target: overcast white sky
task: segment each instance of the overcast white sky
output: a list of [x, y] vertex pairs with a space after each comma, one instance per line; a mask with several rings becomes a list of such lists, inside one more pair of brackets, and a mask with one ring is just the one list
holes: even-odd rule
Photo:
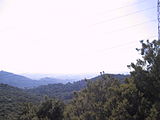
[[0, 69], [16, 73], [83, 73], [97, 73], [104, 71], [107, 73], [121, 73], [129, 71], [127, 65], [135, 61], [139, 54], [134, 49], [139, 46], [139, 40], [152, 38], [157, 35], [156, 6], [157, 0], [84, 0], [13, 0], [0, 0]]

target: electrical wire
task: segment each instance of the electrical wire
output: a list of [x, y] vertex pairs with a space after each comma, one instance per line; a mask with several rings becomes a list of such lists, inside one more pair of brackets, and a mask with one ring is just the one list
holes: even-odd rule
[[140, 26], [146, 24], [146, 23], [155, 22], [157, 21], [157, 19], [154, 19], [140, 23], [136, 24], [126, 27], [118, 29], [108, 32], [105, 33], [112, 33], [121, 31], [132, 28]]
[[[131, 42], [128, 42], [123, 44], [117, 45], [116, 46], [113, 46], [102, 51], [105, 52], [105, 53], [113, 49], [116, 49], [121, 47], [124, 47], [132, 44], [132, 45], [138, 42], [137, 41], [131, 41]], [[6, 74], [6, 75], [0, 75], [0, 77], [1, 79], [7, 79], [7, 78], [10, 78], [16, 75], [15, 74]], [[150, 36], [149, 38], [146, 39], [151, 39], [151, 38], [157, 37], [157, 36]], [[27, 77], [23, 76], [22, 77], [27, 78]], [[16, 77], [19, 77], [19, 76], [16, 76]], [[28, 79], [30, 79], [29, 77]], [[21, 76], [21, 75], [20, 75]]]
[[[129, 45], [132, 45], [137, 43], [137, 41], [131, 41], [123, 44], [119, 44], [120, 45], [112, 46], [112, 47], [106, 49], [103, 49], [103, 52], [107, 52], [113, 49], [117, 49], [118, 48], [124, 47]], [[158, 36], [150, 36], [150, 37], [148, 37], [147, 39], [151, 39], [151, 38], [154, 38]], [[145, 39], [146, 39], [146, 38]], [[141, 39], [142, 40], [142, 39]]]
[[140, 4], [145, 2], [149, 0], [141, 0], [143, 1], [135, 2], [135, 3], [123, 6], [113, 9], [107, 11], [104, 13], [107, 13], [119, 10], [119, 9], [123, 9], [128, 7]]
[[129, 13], [125, 15], [120, 16], [112, 18], [99, 22], [98, 22], [94, 24], [92, 24], [92, 26], [99, 25], [97, 24], [102, 24], [107, 22], [111, 22], [111, 21], [115, 20], [126, 17], [136, 14], [149, 10], [157, 8], [155, 7], [151, 7], [149, 8], [148, 8], [141, 10], [130, 13]]

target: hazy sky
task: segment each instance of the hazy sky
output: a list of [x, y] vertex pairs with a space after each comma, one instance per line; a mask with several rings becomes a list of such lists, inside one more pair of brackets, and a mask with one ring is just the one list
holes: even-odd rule
[[139, 46], [139, 40], [151, 38], [151, 40], [157, 36], [156, 5], [157, 0], [115, 0], [117, 1], [109, 0], [37, 0], [0, 0], [0, 69], [17, 73], [68, 73], [98, 73], [102, 71], [113, 73], [121, 73], [129, 71], [127, 65], [135, 61], [139, 54], [134, 49]]

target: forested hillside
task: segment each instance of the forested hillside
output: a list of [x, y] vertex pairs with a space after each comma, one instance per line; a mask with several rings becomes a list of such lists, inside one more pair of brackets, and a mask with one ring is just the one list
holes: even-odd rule
[[0, 120], [17, 120], [17, 115], [18, 117], [20, 113], [21, 114], [24, 107], [24, 103], [28, 102], [35, 103], [39, 101], [41, 99], [38, 97], [36, 97], [23, 91], [24, 90], [14, 87], [10, 86], [6, 84], [0, 84]]
[[[52, 84], [40, 86], [36, 88], [30, 89], [25, 90], [29, 93], [31, 93], [38, 96], [46, 96], [46, 95], [50, 97], [51, 98], [57, 98], [66, 102], [67, 101], [71, 100], [73, 97], [73, 93], [77, 91], [83, 90], [87, 85], [87, 81], [95, 81], [99, 79], [104, 79], [100, 76], [98, 76], [96, 77], [91, 79], [81, 80], [76, 82], [64, 84]], [[125, 81], [123, 80], [128, 77], [129, 77], [129, 75], [113, 74], [107, 74], [105, 75], [110, 76], [114, 78], [117, 78], [121, 83]]]
[[[62, 108], [62, 104], [58, 104], [53, 100], [47, 100], [36, 109], [32, 114], [30, 113], [34, 108], [34, 106], [28, 110], [27, 114], [23, 114], [23, 117], [28, 118], [33, 120], [35, 119], [39, 120], [43, 119], [50, 120], [159, 120], [160, 118], [160, 59], [160, 41], [156, 41], [150, 42], [148, 41], [145, 43], [141, 40], [142, 48], [136, 50], [140, 52], [141, 56], [142, 54], [142, 59], [138, 59], [136, 63], [132, 63], [128, 67], [132, 70], [130, 78], [126, 78], [125, 82], [120, 83], [120, 81], [107, 75], [101, 74], [101, 79], [93, 81], [88, 81], [86, 88], [79, 92], [74, 93], [74, 97], [70, 103], [65, 105]], [[20, 120], [25, 120], [24, 118]], [[34, 114], [34, 116], [31, 115]], [[63, 115], [62, 113], [63, 110]]]
[[0, 83], [7, 84], [15, 87], [22, 88], [32, 88], [37, 87], [41, 85], [46, 85], [50, 84], [61, 83], [62, 81], [61, 79], [51, 78], [43, 78], [39, 80], [35, 80], [25, 77], [21, 75], [14, 74], [9, 72], [4, 71], [0, 71]]
[[86, 89], [76, 94], [72, 102], [66, 108], [64, 114], [65, 120], [159, 120], [160, 118], [160, 61], [160, 41], [154, 41], [150, 43], [149, 40], [145, 43], [141, 40], [142, 48], [136, 50], [142, 55], [142, 59], [138, 59], [136, 63], [132, 63], [128, 67], [132, 68], [131, 78], [127, 78], [124, 83], [120, 84], [117, 80], [106, 76], [102, 76], [103, 80], [97, 80], [96, 82], [92, 82], [88, 84]]
[[67, 101], [72, 99], [74, 91], [79, 91], [83, 89], [84, 87], [85, 89], [86, 83], [83, 79], [82, 81], [74, 82], [75, 83], [59, 84], [52, 84], [40, 86], [36, 88], [25, 90], [29, 93], [31, 93], [38, 96], [47, 96], [51, 98], [57, 98], [64, 101]]
[[[2, 100], [1, 105], [1, 115], [0, 117], [4, 120], [68, 120], [160, 120], [160, 56], [160, 41], [153, 40], [155, 41], [149, 42], [150, 41], [145, 42], [141, 41], [142, 48], [136, 50], [141, 54], [142, 58], [138, 59], [136, 63], [132, 63], [128, 66], [131, 70], [131, 75], [126, 78], [122, 81], [111, 75], [106, 74], [105, 75], [103, 71], [100, 76], [92, 80], [84, 80], [79, 83], [69, 83], [65, 85], [61, 84], [50, 85], [46, 86], [41, 86], [35, 89], [29, 90], [28, 93], [16, 88], [5, 85], [1, 85], [1, 97]], [[36, 98], [35, 100], [33, 95], [31, 98], [32, 92], [36, 95], [49, 95], [42, 99], [41, 98], [41, 102]], [[64, 102], [58, 99], [71, 99], [70, 101]], [[64, 97], [64, 96], [69, 94], [72, 93], [74, 97], [70, 96]], [[58, 98], [52, 98], [56, 96]], [[38, 104], [35, 103], [37, 100]], [[26, 103], [22, 105], [21, 103]], [[22, 106], [19, 108], [18, 106]]]

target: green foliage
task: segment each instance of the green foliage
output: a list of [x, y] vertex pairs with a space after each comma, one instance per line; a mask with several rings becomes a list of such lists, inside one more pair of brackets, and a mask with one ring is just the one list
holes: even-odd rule
[[109, 119], [114, 120], [125, 120], [123, 119], [130, 120], [159, 120], [160, 118], [160, 105], [159, 107], [160, 101], [160, 51], [160, 41], [153, 40], [155, 41], [151, 42], [147, 41], [145, 44], [143, 41], [141, 41], [142, 47], [141, 49], [136, 49], [141, 52], [142, 58], [143, 59], [138, 59], [136, 64], [132, 63], [129, 67], [133, 69], [131, 73], [131, 78], [125, 81], [127, 82], [123, 84], [114, 92], [118, 94], [115, 94], [116, 96], [111, 97], [110, 103], [109, 105], [113, 105], [111, 110], [107, 105], [106, 107], [111, 114], [110, 114]]
[[27, 102], [29, 102], [36, 103], [34, 102], [38, 101], [38, 97], [37, 99], [36, 97], [25, 92], [21, 89], [14, 87], [4, 84], [0, 84], [0, 120], [17, 120], [17, 117], [20, 115], [22, 110], [24, 109], [23, 104]]
[[75, 91], [79, 91], [84, 88], [86, 87], [86, 83], [83, 79], [82, 81], [74, 82], [75, 83], [59, 84], [52, 84], [40, 86], [36, 88], [30, 89], [27, 90], [27, 92], [31, 94], [35, 94], [37, 96], [47, 96], [51, 98], [57, 98], [66, 102], [72, 99], [73, 97], [73, 92]]
[[155, 105], [153, 105], [150, 111], [150, 113], [148, 117], [147, 116], [146, 120], [157, 120], [158, 119], [158, 115], [159, 113]]
[[75, 97], [71, 103], [66, 107], [65, 116], [65, 120], [159, 120], [160, 118], [160, 61], [160, 42], [158, 41], [149, 42], [145, 43], [141, 40], [142, 48], [136, 50], [141, 51], [142, 59], [138, 59], [136, 64], [131, 63], [130, 67], [134, 70], [131, 73], [131, 78], [126, 79], [124, 83], [119, 84], [116, 80], [102, 75], [103, 80], [98, 80], [94, 82], [89, 82], [86, 89], [80, 92], [75, 93]]
[[141, 49], [136, 49], [141, 52], [142, 58], [143, 59], [138, 59], [136, 64], [133, 63], [129, 66], [135, 70], [131, 72], [131, 76], [132, 76], [138, 89], [142, 92], [143, 92], [145, 96], [153, 102], [158, 101], [160, 100], [160, 65], [160, 41], [153, 40], [155, 41], [151, 42], [147, 41], [145, 44], [143, 41], [141, 41], [142, 47]]
[[41, 102], [42, 103], [38, 105], [38, 106], [30, 104], [25, 105], [25, 109], [24, 109], [22, 114], [19, 119], [20, 120], [62, 120], [63, 118], [63, 116], [64, 104], [58, 100], [54, 99], [50, 99], [46, 98], [45, 101]]
[[97, 80], [95, 82], [89, 81], [88, 85], [87, 83], [87, 88], [81, 91], [82, 92], [77, 92], [75, 93], [75, 97], [71, 103], [66, 107], [66, 110], [64, 114], [66, 120], [101, 120], [105, 119], [107, 113], [105, 111], [105, 105], [104, 107], [105, 102], [109, 99], [111, 94], [110, 91], [110, 87], [113, 86], [118, 87], [119, 85], [118, 81], [112, 78], [105, 76], [105, 79]]
[[[66, 102], [68, 102], [73, 98], [73, 94], [75, 91], [79, 91], [84, 89], [86, 87], [87, 83], [85, 80], [80, 80], [82, 81], [72, 82], [74, 83], [60, 84], [53, 84], [43, 85], [35, 88], [29, 89], [28, 89], [25, 91], [31, 94], [35, 94], [36, 96], [40, 96], [42, 97], [47, 95], [48, 97], [53, 98], [57, 98]], [[109, 74], [109, 76], [113, 76], [111, 77], [119, 79], [123, 82], [124, 80], [124, 78], [128, 77], [128, 75], [114, 74]], [[101, 75], [91, 79], [91, 81], [96, 81], [94, 80], [102, 79]]]
[[28, 103], [24, 104], [24, 109], [21, 111], [23, 111], [18, 119], [19, 120], [38, 120], [38, 117], [36, 116], [36, 112], [38, 108], [36, 107], [38, 106], [36, 106], [31, 103]]
[[[5, 85], [1, 85], [0, 88], [2, 92], [0, 94], [0, 102], [1, 100], [0, 109], [0, 119], [7, 120], [20, 120], [160, 120], [160, 41], [155, 41], [155, 39], [152, 43], [148, 41], [145, 43], [141, 40], [142, 48], [137, 50], [142, 54], [142, 59], [138, 59], [136, 63], [132, 63], [129, 67], [133, 69], [132, 70], [130, 78], [126, 78], [125, 81], [121, 82], [118, 80], [107, 75], [101, 73], [101, 75], [94, 80], [87, 80], [88, 85], [84, 84], [84, 80], [81, 84], [72, 83], [74, 84], [69, 83], [65, 85], [61, 84], [50, 85], [46, 86], [42, 86], [37, 89], [33, 89], [28, 93], [37, 93], [37, 95], [43, 94], [43, 95], [47, 94], [50, 97], [57, 97], [63, 99], [59, 97], [64, 95], [60, 93], [68, 94], [73, 93], [73, 91], [78, 91], [80, 92], [74, 92], [74, 96], [71, 102], [65, 105], [59, 100], [46, 98], [45, 100], [37, 105], [37, 104], [26, 103], [25, 105], [21, 105], [26, 101], [32, 101], [32, 99], [24, 93], [20, 92], [20, 89], [16, 89]], [[85, 85], [83, 87], [84, 89], [80, 91], [81, 85]], [[13, 93], [19, 96], [19, 97], [13, 96]], [[13, 92], [11, 95], [11, 90]]]

